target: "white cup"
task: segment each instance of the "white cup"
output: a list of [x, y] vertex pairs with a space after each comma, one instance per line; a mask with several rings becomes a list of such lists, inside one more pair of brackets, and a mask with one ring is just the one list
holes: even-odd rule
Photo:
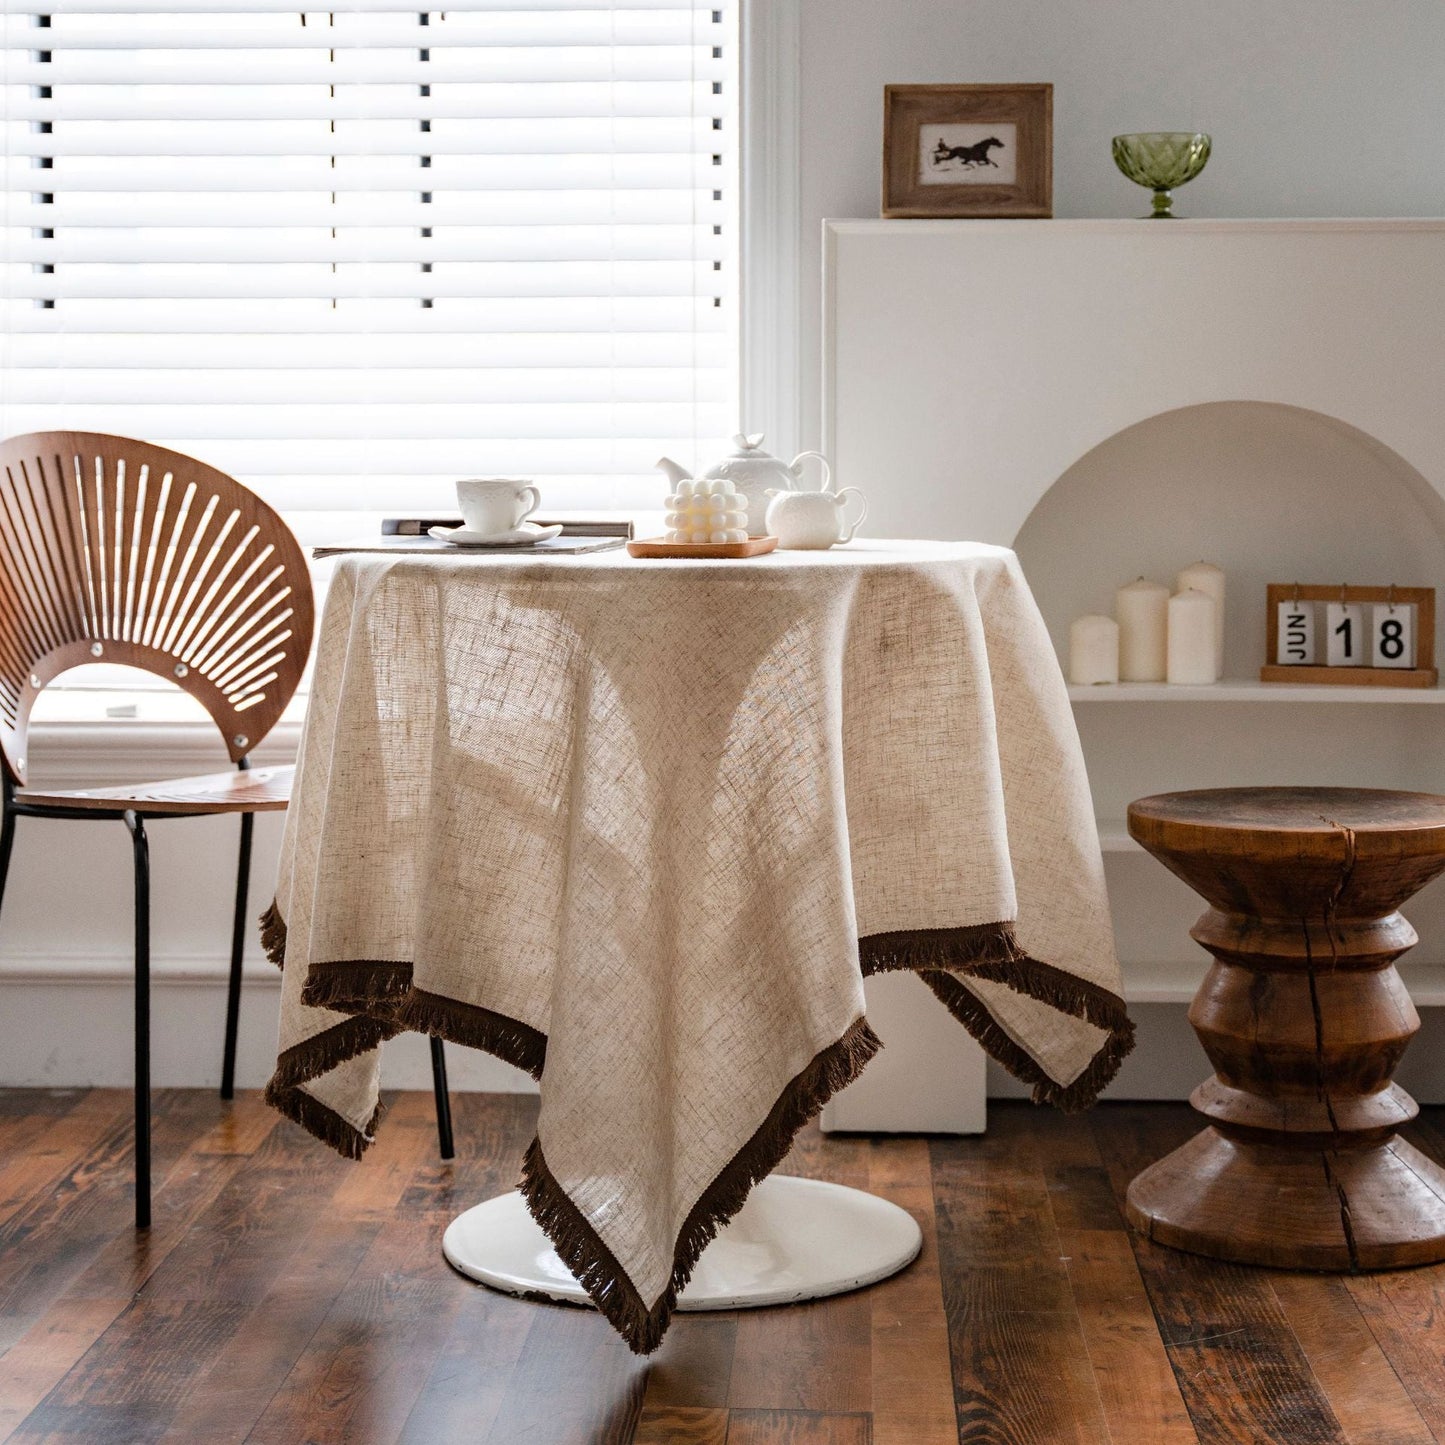
[[467, 530], [485, 536], [494, 536], [515, 530], [540, 504], [540, 494], [534, 485], [511, 479], [493, 478], [460, 479], [456, 484], [459, 507]]

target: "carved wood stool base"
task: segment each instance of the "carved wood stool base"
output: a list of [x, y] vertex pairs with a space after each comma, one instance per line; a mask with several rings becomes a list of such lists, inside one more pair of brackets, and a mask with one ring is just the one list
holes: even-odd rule
[[1131, 1182], [1126, 1211], [1133, 1226], [1158, 1243], [1233, 1262], [1318, 1271], [1360, 1271], [1445, 1260], [1445, 1171], [1395, 1132], [1418, 1113], [1414, 1102], [1391, 1078], [1420, 1021], [1393, 962], [1418, 940], [1397, 908], [1445, 868], [1445, 797], [1366, 790], [1282, 788], [1203, 791], [1146, 798], [1129, 807], [1132, 835], [1212, 905], [1190, 932], [1216, 959], [1191, 1006], [1190, 1020], [1216, 1073], [1195, 1090], [1191, 1101], [1209, 1127]]
[[1445, 1171], [1402, 1138], [1363, 1149], [1333, 1151], [1243, 1143], [1209, 1127], [1134, 1179], [1127, 1193], [1127, 1217], [1136, 1229], [1158, 1243], [1218, 1259], [1290, 1269], [1351, 1272], [1430, 1263], [1445, 1259]]

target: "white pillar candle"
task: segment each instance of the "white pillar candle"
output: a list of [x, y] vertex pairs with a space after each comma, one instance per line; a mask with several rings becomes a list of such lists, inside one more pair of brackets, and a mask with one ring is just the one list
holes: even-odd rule
[[1120, 679], [1129, 682], [1156, 682], [1165, 680], [1167, 668], [1167, 625], [1169, 590], [1163, 585], [1141, 578], [1117, 589], [1115, 610], [1119, 628]]
[[1069, 681], [1080, 685], [1111, 684], [1119, 682], [1119, 625], [1114, 619], [1100, 615], [1086, 615], [1074, 620], [1070, 629]]
[[1182, 592], [1192, 589], [1202, 592], [1211, 597], [1216, 605], [1215, 631], [1216, 641], [1216, 677], [1224, 676], [1225, 574], [1221, 568], [1209, 562], [1200, 561], [1180, 571], [1176, 579], [1176, 592]]
[[1192, 685], [1215, 683], [1219, 676], [1215, 661], [1215, 603], [1213, 598], [1198, 590], [1191, 589], [1180, 592], [1168, 601], [1167, 681], [1172, 684]]

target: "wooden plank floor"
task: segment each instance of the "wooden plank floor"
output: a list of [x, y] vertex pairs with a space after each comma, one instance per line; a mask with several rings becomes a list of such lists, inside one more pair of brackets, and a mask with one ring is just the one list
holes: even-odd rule
[[[248, 1094], [229, 1107], [199, 1090], [157, 1095], [155, 1227], [143, 1238], [131, 1230], [129, 1101], [122, 1091], [0, 1091], [0, 1439], [112, 1445], [261, 1441], [268, 1445], [594, 1445], [943, 1445], [954, 1440], [1002, 1445], [1184, 1445], [1188, 1442], [1405, 1445], [1445, 1440], [1445, 1266], [1351, 1279], [1295, 1275], [1216, 1264], [1155, 1247], [1126, 1230], [1119, 1203], [1130, 1176], [1194, 1130], [1182, 1105], [1108, 1105], [1074, 1120], [1024, 1105], [995, 1105], [986, 1137], [970, 1140], [827, 1138], [806, 1130], [785, 1169], [869, 1188], [913, 1211], [925, 1232], [924, 1254], [909, 1271], [871, 1290], [808, 1306], [679, 1318], [653, 1360], [636, 1359], [593, 1313], [508, 1299], [458, 1277], [441, 1260], [440, 1233], [460, 1208], [511, 1187], [536, 1114], [532, 1098], [460, 1094], [456, 1099], [458, 1160], [437, 1161], [429, 1095], [396, 1095], [373, 1153], [359, 1166], [339, 1160]], [[1428, 1110], [1412, 1134], [1424, 1149], [1445, 1158], [1445, 1110]]]

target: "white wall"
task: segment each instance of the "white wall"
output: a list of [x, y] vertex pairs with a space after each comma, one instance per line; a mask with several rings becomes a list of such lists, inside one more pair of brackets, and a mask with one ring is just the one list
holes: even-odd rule
[[[820, 219], [878, 214], [883, 86], [889, 82], [1051, 81], [1055, 88], [1055, 213], [1059, 216], [1126, 216], [1140, 213], [1147, 197], [1114, 170], [1107, 142], [1116, 131], [1199, 127], [1215, 136], [1215, 154], [1203, 176], [1178, 195], [1180, 213], [1200, 216], [1437, 215], [1445, 210], [1445, 100], [1445, 7], [1436, 0], [1394, 0], [1385, 6], [1342, 0], [1193, 0], [799, 0], [802, 25], [801, 246], [803, 446], [818, 444]], [[129, 912], [125, 839], [120, 825], [49, 825], [23, 839], [0, 933], [0, 1082], [121, 1082], [127, 1077]], [[208, 1083], [219, 1068], [219, 977], [226, 945], [233, 824], [201, 822], [156, 827], [158, 1081]], [[258, 959], [242, 1040], [242, 1083], [262, 1081], [274, 1039], [275, 986]], [[457, 1082], [505, 1087], [523, 1076], [454, 1049]], [[79, 763], [62, 769], [64, 783], [143, 776], [149, 769], [133, 761], [118, 770]], [[255, 867], [255, 898], [263, 902], [275, 847], [275, 824], [265, 824]], [[425, 1082], [424, 1051], [398, 1042], [402, 1082]]]
[[1387, 6], [1353, 0], [1015, 0], [799, 0], [802, 21], [801, 250], [803, 421], [798, 446], [818, 445], [820, 222], [824, 217], [873, 217], [879, 213], [883, 88], [886, 83], [1050, 81], [1054, 86], [1054, 211], [1060, 218], [1142, 215], [1148, 196], [1116, 172], [1108, 146], [1114, 133], [1153, 129], [1202, 129], [1214, 136], [1215, 152], [1203, 175], [1176, 194], [1176, 211], [1193, 217], [1438, 216], [1445, 212], [1445, 7], [1436, 0], [1392, 0]]
[[[128, 1085], [132, 1077], [132, 875], [129, 836], [122, 823], [21, 818], [0, 923], [0, 1086]], [[153, 1083], [157, 1086], [216, 1086], [219, 1082], [239, 823], [233, 818], [157, 820], [149, 825], [152, 886]], [[144, 717], [105, 724], [38, 725], [31, 733], [31, 783], [38, 787], [75, 788], [221, 771], [228, 765], [219, 739], [209, 728], [150, 722]], [[274, 894], [282, 818], [268, 814], [257, 818], [250, 888], [248, 942], [236, 1082], [249, 1089], [265, 1084], [275, 1065], [280, 975], [261, 955], [257, 919]], [[455, 1047], [448, 1050], [450, 1080], [459, 1089], [529, 1090], [529, 1077], [490, 1056]], [[431, 1076], [427, 1047], [421, 1036], [406, 1036], [387, 1046], [382, 1077], [385, 1087], [428, 1087]], [[255, 754], [259, 766], [294, 758], [300, 725], [288, 718]], [[140, 699], [142, 714], [166, 709], [149, 693]]]

